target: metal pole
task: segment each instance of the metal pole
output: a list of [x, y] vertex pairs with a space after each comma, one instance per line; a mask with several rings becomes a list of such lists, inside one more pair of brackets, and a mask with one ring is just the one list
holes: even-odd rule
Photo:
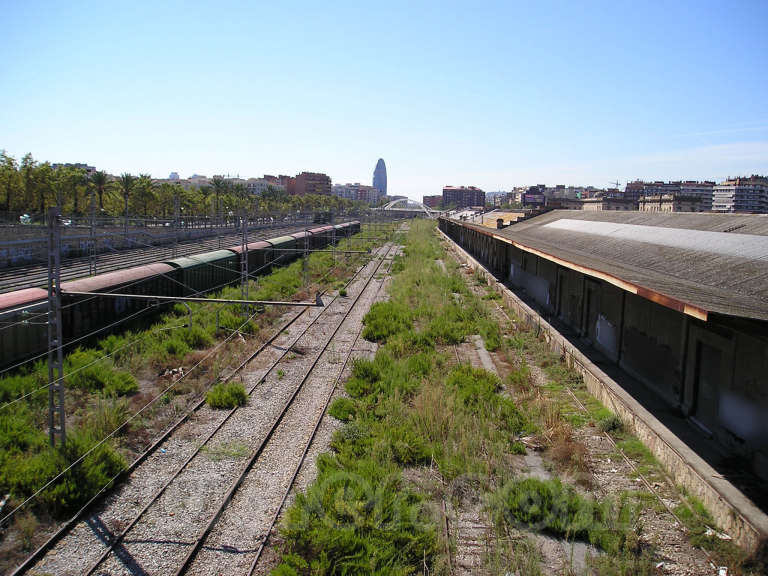
[[[248, 253], [248, 222], [247, 211], [244, 211], [244, 216], [242, 220], [241, 260], [241, 297], [244, 301], [249, 299], [248, 290], [249, 292]], [[242, 313], [245, 318], [247, 318], [249, 314], [249, 308], [247, 304], [242, 304]]]
[[178, 253], [178, 237], [180, 221], [179, 218], [179, 201], [178, 192], [174, 192], [174, 240], [172, 254], [175, 259]]
[[308, 229], [305, 228], [304, 244], [303, 267], [304, 285], [305, 287], [309, 285], [308, 257], [308, 245], [307, 247], [308, 239]]
[[[89, 275], [96, 275], [96, 260], [95, 237], [95, 197], [94, 190], [90, 189], [90, 227], [89, 250]], [[86, 176], [86, 184], [87, 182], [87, 174]]]
[[60, 272], [61, 267], [60, 252], [61, 245], [60, 230], [60, 211], [58, 207], [50, 207], [48, 215], [48, 359], [49, 405], [49, 437], [52, 448], [56, 443], [56, 435], [60, 434], [60, 446], [64, 446], [66, 441], [64, 401], [63, 363], [61, 311]]

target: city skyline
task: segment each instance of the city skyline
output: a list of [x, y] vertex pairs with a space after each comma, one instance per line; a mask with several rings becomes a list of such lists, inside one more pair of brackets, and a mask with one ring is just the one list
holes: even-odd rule
[[[467, 184], [490, 191], [539, 182], [607, 187], [615, 180], [717, 180], [768, 172], [768, 101], [755, 95], [767, 93], [768, 41], [759, 26], [768, 16], [768, 5], [758, 2], [632, 6], [598, 3], [582, 6], [552, 3], [533, 7], [514, 3], [418, 5], [361, 8], [354, 4], [280, 6], [231, 4], [225, 7], [138, 3], [124, 7], [76, 2], [72, 7], [42, 2], [7, 6], [6, 17], [12, 23], [0, 43], [8, 58], [0, 75], [0, 146], [18, 159], [27, 152], [50, 162], [85, 162], [110, 172], [148, 173], [163, 179], [171, 172], [254, 175], [308, 171], [326, 173], [336, 182], [369, 182], [371, 160], [382, 156], [393, 169], [388, 192], [418, 199], [449, 184]], [[257, 46], [248, 31], [255, 22], [286, 24], [265, 26]], [[328, 31], [321, 40], [307, 40], [315, 28]], [[627, 21], [643, 35], [627, 33]], [[456, 45], [445, 39], [459, 36], [466, 40]]]

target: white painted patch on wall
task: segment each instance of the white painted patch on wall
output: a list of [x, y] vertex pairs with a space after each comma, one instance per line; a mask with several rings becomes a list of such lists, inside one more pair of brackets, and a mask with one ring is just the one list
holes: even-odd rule
[[598, 315], [596, 326], [596, 339], [598, 344], [606, 351], [612, 355], [616, 355], [617, 339], [617, 334], [616, 327], [602, 315]]
[[764, 407], [751, 400], [727, 390], [720, 390], [719, 398], [719, 417], [724, 426], [742, 439], [748, 442], [760, 441], [768, 435], [768, 424], [765, 417]]

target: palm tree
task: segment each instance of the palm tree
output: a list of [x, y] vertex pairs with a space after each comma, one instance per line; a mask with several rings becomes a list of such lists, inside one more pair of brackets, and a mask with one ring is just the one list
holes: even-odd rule
[[21, 178], [15, 158], [6, 154], [5, 150], [0, 150], [0, 175], [4, 184], [5, 195], [4, 212], [10, 211], [11, 203], [11, 197], [15, 195], [21, 196]]
[[100, 212], [104, 210], [103, 200], [104, 196], [111, 188], [111, 182], [106, 172], [102, 171], [97, 171], [92, 175], [91, 180], [92, 183], [98, 196]]
[[118, 183], [121, 194], [124, 200], [124, 226], [125, 232], [127, 232], [128, 220], [128, 202], [133, 190], [136, 179], [134, 176], [129, 173], [124, 173], [119, 176]]
[[146, 219], [148, 215], [148, 205], [155, 195], [155, 185], [150, 174], [140, 174], [136, 182], [143, 208], [143, 215]]
[[228, 187], [228, 183], [223, 177], [219, 176], [214, 176], [211, 181], [213, 189], [215, 196], [215, 214], [216, 218], [220, 218], [220, 198], [221, 194], [226, 193]]
[[202, 185], [198, 190], [202, 200], [201, 213], [203, 215], [207, 214], [207, 210], [208, 198], [212, 191], [211, 187], [207, 185]]

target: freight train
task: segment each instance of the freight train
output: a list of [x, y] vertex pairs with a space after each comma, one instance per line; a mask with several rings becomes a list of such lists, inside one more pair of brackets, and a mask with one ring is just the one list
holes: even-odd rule
[[[62, 283], [62, 326], [65, 345], [79, 341], [95, 331], [104, 331], [123, 320], [139, 315], [143, 310], [154, 305], [151, 301], [140, 299], [67, 295], [66, 292], [100, 292], [171, 296], [194, 296], [220, 289], [239, 280], [241, 271], [242, 245], [225, 249], [138, 266]], [[42, 356], [47, 352], [47, 289], [29, 288], [0, 295], [0, 368], [6, 368], [29, 359]], [[360, 231], [360, 221], [353, 221], [335, 225], [326, 225], [284, 236], [248, 243], [247, 250], [249, 276], [268, 274], [272, 267], [285, 265], [298, 258], [307, 250], [321, 249], [342, 238], [348, 237]]]

